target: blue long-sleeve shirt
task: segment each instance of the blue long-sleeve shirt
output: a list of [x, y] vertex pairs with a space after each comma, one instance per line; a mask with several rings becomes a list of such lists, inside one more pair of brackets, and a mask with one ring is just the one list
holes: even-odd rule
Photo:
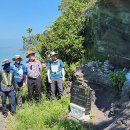
[[19, 75], [18, 71], [22, 69], [23, 73], [23, 81], [26, 82], [26, 77], [27, 71], [26, 67], [22, 64], [17, 64], [15, 62], [12, 68], [14, 76], [14, 80], [15, 84], [18, 84], [19, 82], [19, 77], [18, 79]]

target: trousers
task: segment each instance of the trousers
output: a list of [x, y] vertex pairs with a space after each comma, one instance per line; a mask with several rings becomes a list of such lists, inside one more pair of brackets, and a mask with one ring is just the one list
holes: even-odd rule
[[63, 90], [62, 79], [61, 78], [55, 79], [57, 78], [50, 80], [52, 81], [51, 86], [51, 94], [52, 98], [55, 98], [56, 84], [57, 84], [58, 89], [60, 97], [63, 97], [64, 93], [63, 95]]
[[8, 112], [7, 110], [6, 101], [8, 96], [11, 107], [11, 113], [15, 113], [14, 114], [16, 113], [16, 105], [15, 96], [15, 92], [14, 91], [11, 91], [7, 92], [2, 92], [2, 112], [3, 114]]
[[41, 77], [40, 76], [35, 79], [31, 78], [28, 78], [28, 84], [27, 82], [28, 86], [28, 95], [29, 101], [32, 101], [34, 99], [38, 102], [40, 102], [41, 98]]

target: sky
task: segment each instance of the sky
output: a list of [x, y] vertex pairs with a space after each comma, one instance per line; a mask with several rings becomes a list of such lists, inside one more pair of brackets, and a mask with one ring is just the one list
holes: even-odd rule
[[0, 0], [0, 48], [4, 46], [22, 46], [22, 41], [21, 37], [27, 35], [26, 30], [29, 27], [33, 29], [33, 34], [40, 33], [41, 33], [56, 20], [57, 17], [60, 16], [60, 12], [58, 10], [58, 5], [60, 4], [61, 0]]

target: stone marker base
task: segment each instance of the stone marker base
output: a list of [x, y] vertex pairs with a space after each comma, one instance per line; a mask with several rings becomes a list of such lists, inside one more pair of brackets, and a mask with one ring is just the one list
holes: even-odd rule
[[70, 111], [71, 109], [70, 116], [71, 116], [79, 120], [84, 121], [89, 121], [90, 119], [89, 115], [86, 115], [85, 112], [86, 111], [85, 108], [79, 106], [73, 103], [70, 103]]

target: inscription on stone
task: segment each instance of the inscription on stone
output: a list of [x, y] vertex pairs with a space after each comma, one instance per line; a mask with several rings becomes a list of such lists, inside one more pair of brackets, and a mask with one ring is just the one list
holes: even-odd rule
[[91, 91], [89, 89], [82, 87], [84, 86], [79, 86], [73, 85], [71, 88], [71, 101], [70, 99], [71, 103], [73, 103], [80, 106], [81, 107], [85, 108], [87, 110], [85, 111], [90, 111], [91, 109]]

